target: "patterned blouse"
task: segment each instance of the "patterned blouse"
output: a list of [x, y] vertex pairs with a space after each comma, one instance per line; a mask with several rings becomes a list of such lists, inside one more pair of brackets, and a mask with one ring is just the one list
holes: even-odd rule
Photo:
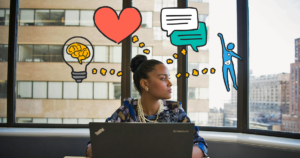
[[[124, 122], [140, 122], [136, 108], [137, 108], [137, 104], [138, 100], [137, 99], [125, 98], [124, 101], [123, 105], [116, 110], [112, 115], [112, 116], [106, 119], [106, 122], [117, 122], [115, 123]], [[159, 117], [157, 121], [160, 122], [190, 122], [190, 120], [186, 113], [182, 107], [180, 102], [174, 101], [167, 101], [163, 100], [164, 107], [164, 111], [160, 113]], [[208, 146], [204, 139], [199, 135], [199, 130], [197, 126], [195, 126], [193, 144], [199, 147], [203, 152], [205, 157], [207, 157], [207, 150]], [[153, 115], [144, 116], [148, 119], [152, 121], [156, 120], [157, 114]]]

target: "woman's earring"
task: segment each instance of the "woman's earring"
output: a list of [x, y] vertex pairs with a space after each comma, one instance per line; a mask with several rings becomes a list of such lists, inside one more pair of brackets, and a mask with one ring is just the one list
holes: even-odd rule
[[147, 87], [145, 87], [145, 90], [148, 91], [150, 89]]

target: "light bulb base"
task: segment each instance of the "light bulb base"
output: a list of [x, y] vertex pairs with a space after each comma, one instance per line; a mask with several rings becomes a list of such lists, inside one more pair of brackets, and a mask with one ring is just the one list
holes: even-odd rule
[[83, 79], [86, 79], [87, 77], [87, 72], [83, 71], [79, 72], [72, 72], [71, 75], [72, 73], [72, 77], [77, 83], [81, 83]]

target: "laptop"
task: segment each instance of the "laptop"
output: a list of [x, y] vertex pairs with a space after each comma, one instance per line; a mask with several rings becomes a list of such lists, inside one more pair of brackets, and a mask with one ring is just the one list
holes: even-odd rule
[[191, 158], [192, 156], [193, 141], [194, 131], [194, 123], [98, 123], [92, 122], [89, 123], [90, 135], [92, 150], [93, 158], [164, 158], [168, 157], [177, 158]]

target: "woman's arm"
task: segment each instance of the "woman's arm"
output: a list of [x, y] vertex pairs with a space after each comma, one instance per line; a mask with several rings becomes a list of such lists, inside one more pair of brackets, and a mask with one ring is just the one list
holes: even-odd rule
[[[205, 156], [207, 157], [208, 156], [207, 153], [208, 149], [207, 151], [208, 146], [204, 139], [199, 135], [199, 130], [197, 126], [195, 126], [194, 131], [194, 137], [193, 142], [194, 146], [195, 146], [197, 146], [203, 153], [202, 157]], [[179, 113], [178, 122], [183, 122], [183, 123], [187, 122], [191, 122], [189, 118], [182, 107], [181, 106], [181, 102], [180, 104], [180, 108], [178, 110]], [[195, 151], [195, 147], [193, 149], [193, 157], [195, 152], [196, 155], [194, 156], [199, 155], [197, 151], [196, 149]]]

